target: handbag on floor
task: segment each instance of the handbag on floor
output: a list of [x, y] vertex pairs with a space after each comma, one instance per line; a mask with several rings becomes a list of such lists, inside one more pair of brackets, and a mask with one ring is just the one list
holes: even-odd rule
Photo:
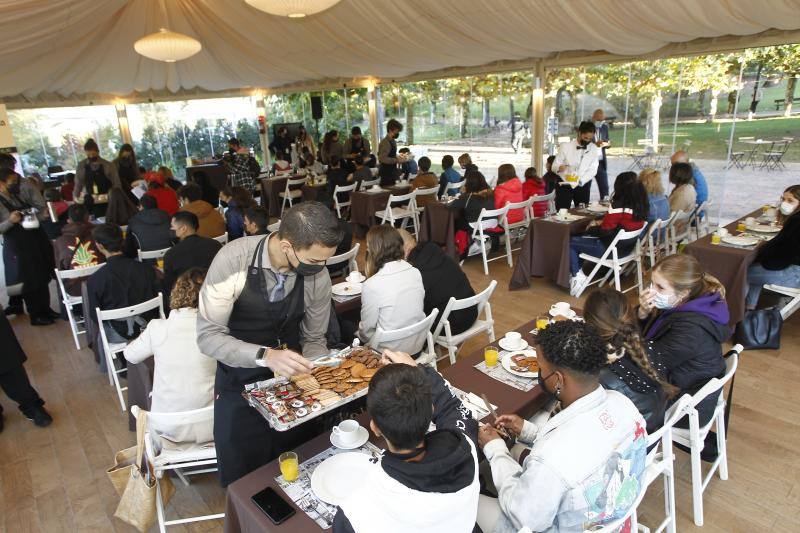
[[735, 342], [741, 344], [745, 350], [750, 349], [780, 349], [780, 336], [783, 320], [779, 309], [774, 308], [772, 309], [762, 309], [747, 311], [744, 318], [737, 326], [735, 332]]
[[156, 504], [156, 480], [160, 485], [161, 495], [164, 507], [168, 504], [175, 490], [174, 486], [168, 477], [156, 478], [153, 466], [146, 458], [144, 452], [145, 445], [144, 441], [147, 425], [147, 411], [140, 411], [137, 420], [137, 446], [118, 452], [115, 457], [116, 464], [107, 472], [117, 491], [122, 495], [114, 516], [134, 527], [142, 533], [146, 532], [155, 522], [157, 517]]

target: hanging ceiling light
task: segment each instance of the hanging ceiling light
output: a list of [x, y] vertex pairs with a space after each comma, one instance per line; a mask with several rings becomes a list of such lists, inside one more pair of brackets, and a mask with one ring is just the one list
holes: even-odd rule
[[337, 4], [341, 0], [245, 0], [246, 3], [257, 9], [273, 15], [284, 16], [291, 18], [301, 18], [321, 12]]
[[158, 32], [146, 36], [141, 38], [134, 43], [134, 48], [136, 52], [146, 57], [151, 59], [170, 63], [189, 58], [199, 52], [202, 48], [201, 43], [197, 40], [186, 35], [170, 31], [162, 27]]

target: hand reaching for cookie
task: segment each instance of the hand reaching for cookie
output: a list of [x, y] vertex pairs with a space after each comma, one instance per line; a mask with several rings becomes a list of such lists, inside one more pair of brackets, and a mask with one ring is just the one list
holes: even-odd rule
[[397, 352], [386, 349], [384, 349], [383, 354], [382, 361], [381, 359], [382, 364], [398, 363], [405, 364], [412, 366], [417, 366], [417, 362], [407, 353], [403, 352]]

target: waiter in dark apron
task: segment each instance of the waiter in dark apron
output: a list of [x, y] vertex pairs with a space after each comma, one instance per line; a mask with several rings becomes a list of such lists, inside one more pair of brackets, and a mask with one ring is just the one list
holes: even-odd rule
[[107, 200], [98, 203], [95, 198], [100, 195], [107, 195], [111, 187], [121, 187], [119, 177], [115, 165], [99, 156], [99, 147], [93, 139], [88, 139], [83, 147], [87, 158], [79, 162], [76, 172], [76, 177], [73, 195], [76, 199], [81, 198], [87, 209], [95, 218], [105, 216], [107, 209]]
[[276, 374], [290, 376], [311, 371], [312, 366], [308, 359], [328, 353], [326, 338], [331, 302], [331, 281], [324, 262], [334, 254], [342, 236], [337, 220], [328, 208], [317, 202], [302, 202], [285, 213], [278, 231], [266, 237], [255, 236], [238, 239], [224, 247], [216, 256], [208, 272], [200, 297], [198, 321], [198, 342], [201, 352], [218, 361], [215, 385], [214, 433], [221, 484], [225, 486], [311, 438], [313, 429], [307, 424], [285, 432], [274, 431], [257, 411], [248, 405], [242, 395], [245, 385], [270, 378]]
[[387, 124], [387, 135], [380, 141], [378, 149], [378, 155], [380, 184], [383, 186], [394, 186], [397, 180], [398, 172], [397, 166], [398, 162], [397, 157], [397, 147], [396, 140], [403, 128], [402, 124], [395, 119], [390, 119]]
[[[50, 299], [48, 285], [54, 274], [55, 261], [53, 247], [44, 230], [39, 226], [38, 219], [30, 210], [32, 206], [20, 198], [20, 176], [12, 169], [0, 169], [0, 233], [3, 237], [3, 257], [6, 285], [11, 287], [22, 283], [22, 296], [30, 316], [31, 324], [36, 326], [53, 324], [52, 312], [49, 305]], [[27, 215], [28, 223], [22, 224]]]

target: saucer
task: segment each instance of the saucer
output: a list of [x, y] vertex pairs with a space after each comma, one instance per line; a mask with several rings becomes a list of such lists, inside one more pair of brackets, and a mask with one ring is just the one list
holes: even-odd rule
[[366, 280], [366, 276], [360, 273], [358, 273], [358, 279], [355, 279], [351, 280], [349, 274], [345, 280], [349, 283], [362, 283]]
[[516, 345], [511, 345], [507, 342], [505, 338], [503, 338], [498, 341], [499, 346], [506, 351], [518, 351], [527, 349], [530, 345], [522, 338], [520, 344]]
[[368, 430], [360, 425], [357, 431], [358, 437], [354, 443], [348, 445], [340, 442], [339, 438], [336, 433], [331, 432], [330, 437], [330, 441], [336, 448], [343, 449], [353, 449], [358, 448], [366, 443], [368, 439], [369, 435]]
[[563, 316], [566, 318], [571, 319], [575, 318], [576, 314], [576, 312], [572, 309], [571, 309], [566, 313], [561, 313], [552, 308], [549, 311], [550, 316], [555, 317], [561, 315], [559, 316]]

